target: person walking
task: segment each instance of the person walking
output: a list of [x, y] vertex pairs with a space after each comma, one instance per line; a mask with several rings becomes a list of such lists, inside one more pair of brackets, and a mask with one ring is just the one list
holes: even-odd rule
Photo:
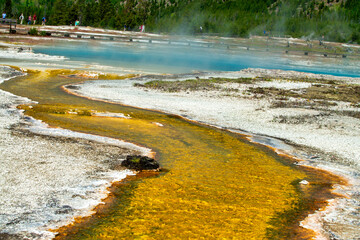
[[23, 23], [24, 17], [23, 13], [22, 13], [19, 18], [21, 26]]
[[2, 17], [2, 19], [6, 19], [6, 14], [7, 13], [3, 12]]
[[141, 32], [145, 32], [145, 25], [142, 25], [139, 27], [140, 31]]
[[35, 13], [33, 16], [33, 25], [37, 24], [36, 23], [37, 17]]
[[32, 19], [31, 15], [29, 15], [27, 23], [29, 26], [31, 23]]
[[42, 25], [45, 26], [46, 20], [46, 19], [45, 15], [42, 19]]

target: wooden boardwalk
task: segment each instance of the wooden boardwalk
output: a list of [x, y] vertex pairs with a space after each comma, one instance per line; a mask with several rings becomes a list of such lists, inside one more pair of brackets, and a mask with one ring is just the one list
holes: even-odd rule
[[[204, 47], [208, 47], [223, 46], [223, 44], [214, 43], [201, 41], [187, 40], [180, 40], [173, 38], [164, 38], [148, 37], [140, 36], [136, 34], [119, 34], [97, 33], [85, 32], [73, 30], [71, 31], [57, 30], [43, 29], [39, 26], [34, 26], [34, 28], [38, 29], [38, 34], [42, 36], [61, 38], [85, 39], [90, 40], [104, 40], [126, 42], [142, 43], [159, 44], [167, 44], [183, 46]], [[19, 25], [19, 29], [16, 29], [16, 19], [8, 19], [2, 20], [1, 18], [0, 25], [0, 29], [10, 29], [10, 33], [26, 35], [29, 34], [30, 29], [33, 28], [31, 25]]]
[[93, 40], [106, 40], [110, 41], [131, 42], [137, 43], [160, 44], [166, 44], [182, 46], [203, 47], [221, 47], [219, 46], [227, 47], [220, 43], [216, 43], [203, 41], [187, 40], [181, 40], [173, 38], [163, 38], [138, 36], [137, 34], [130, 35], [126, 34], [115, 34], [97, 33], [83, 32], [57, 31], [45, 30], [42, 34], [47, 36], [63, 38], [71, 38]]
[[0, 19], [0, 24], [1, 28], [4, 28], [9, 29], [9, 33], [16, 33], [16, 29], [17, 21], [16, 19]]
[[16, 28], [16, 19], [0, 19], [0, 28], [5, 29], [9, 29], [9, 32], [24, 35], [28, 35], [31, 28], [36, 28], [40, 36], [48, 37], [93, 40], [110, 41], [127, 42], [147, 44], [156, 44], [178, 46], [183, 46], [203, 48], [208, 48], [225, 49], [235, 51], [254, 51], [280, 53], [292, 55], [291, 54], [310, 56], [320, 56], [334, 58], [360, 57], [360, 51], [351, 53], [350, 52], [336, 53], [336, 51], [324, 51], [326, 48], [314, 50], [311, 48], [307, 49], [309, 50], [291, 49], [289, 42], [286, 44], [273, 43], [271, 37], [267, 38], [266, 42], [263, 47], [254, 46], [250, 43], [237, 43], [233, 41], [219, 40], [210, 40], [205, 36], [197, 36], [197, 38], [187, 38], [189, 39], [171, 36], [157, 36], [153, 34], [140, 34], [137, 32], [114, 32], [110, 33], [104, 32], [93, 32], [75, 28], [76, 27], [65, 29], [53, 29], [39, 26], [25, 25], [20, 25]]

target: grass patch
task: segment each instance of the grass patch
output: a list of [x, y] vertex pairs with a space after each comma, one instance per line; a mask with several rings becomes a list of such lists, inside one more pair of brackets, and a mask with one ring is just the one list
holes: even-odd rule
[[[315, 103], [309, 105], [309, 107], [319, 107], [334, 106], [337, 104], [331, 101], [342, 101], [357, 104], [360, 102], [360, 86], [356, 85], [351, 85], [341, 84], [332, 80], [300, 78], [296, 79], [288, 79], [289, 81], [300, 82], [310, 82], [314, 84], [306, 89], [292, 89], [281, 89], [273, 87], [250, 87], [247, 91], [248, 94], [256, 95], [256, 97], [262, 97], [266, 96], [271, 97], [279, 101], [281, 100], [285, 102], [290, 98], [301, 98], [311, 100], [319, 100]], [[134, 86], [149, 89], [158, 90], [164, 92], [180, 92], [203, 91], [212, 91], [216, 90], [228, 93], [233, 92], [239, 92], [238, 88], [227, 87], [221, 85], [227, 83], [248, 84], [260, 81], [272, 81], [268, 78], [259, 77], [257, 78], [239, 78], [233, 79], [225, 78], [193, 79], [182, 81], [170, 81], [156, 80], [147, 82], [143, 84], [139, 83], [135, 83]], [[275, 107], [281, 107], [281, 105], [290, 105], [287, 103], [278, 102], [272, 106]]]
[[348, 110], [350, 111], [336, 111], [336, 113], [340, 115], [347, 116], [355, 118], [360, 119], [360, 112], [358, 111], [352, 111]]
[[158, 90], [166, 92], [170, 92], [191, 91], [201, 91], [205, 90], [206, 91], [219, 89], [219, 87], [217, 87], [212, 83], [207, 81], [193, 80], [188, 80], [184, 81], [154, 81], [148, 82], [143, 85], [135, 84], [135, 86], [139, 87], [145, 87], [145, 88]]
[[327, 104], [331, 105], [333, 104], [325, 101], [342, 101], [347, 102], [356, 103], [360, 102], [360, 86], [356, 85], [339, 85], [319, 84], [315, 84], [310, 87], [306, 89], [302, 92], [291, 90], [280, 89], [271, 87], [269, 88], [263, 88], [259, 87], [255, 88], [249, 88], [248, 92], [255, 94], [260, 94], [278, 99], [285, 99], [289, 97], [309, 99], [310, 100], [323, 100], [323, 105]]
[[289, 124], [295, 124], [293, 125], [302, 124], [311, 124], [317, 122], [323, 118], [331, 115], [328, 113], [319, 113], [321, 114], [313, 115], [307, 114], [295, 116], [289, 116], [281, 115], [274, 117], [272, 121], [275, 122]]
[[247, 91], [253, 94], [257, 94], [274, 97], [278, 99], [279, 100], [286, 100], [290, 97], [300, 97], [300, 94], [301, 93], [290, 90], [280, 89], [272, 87], [267, 88], [261, 87], [254, 87], [256, 88], [250, 87]]
[[306, 92], [303, 97], [304, 97], [308, 99], [320, 99], [329, 100], [342, 101], [355, 103], [360, 101], [360, 86], [354, 85], [339, 85], [335, 86], [331, 85], [314, 85], [306, 90]]
[[[171, 92], [192, 91], [204, 91], [219, 90], [223, 90], [218, 84], [230, 83], [234, 83], [247, 84], [252, 83], [254, 80], [250, 78], [239, 78], [235, 79], [217, 78], [211, 78], [209, 79], [194, 79], [182, 81], [165, 81], [157, 80], [148, 82], [144, 84], [136, 83], [133, 85], [136, 87], [140, 87], [150, 89], [158, 90], [166, 92]], [[223, 91], [238, 91], [238, 89], [231, 88], [227, 88]]]
[[328, 101], [324, 100], [319, 100], [321, 101], [278, 101], [272, 102], [271, 107], [272, 108], [306, 108], [315, 109], [323, 107], [337, 106], [338, 104], [335, 102]]

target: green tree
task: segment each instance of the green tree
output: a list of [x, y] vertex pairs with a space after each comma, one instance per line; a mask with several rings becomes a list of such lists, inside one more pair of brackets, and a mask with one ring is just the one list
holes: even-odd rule
[[82, 24], [85, 25], [90, 26], [94, 26], [97, 21], [98, 17], [97, 18], [98, 8], [98, 3], [94, 2], [89, 2], [85, 4], [84, 11], [82, 15]]
[[124, 23], [128, 28], [133, 29], [137, 26], [138, 22], [137, 24], [136, 8], [137, 2], [134, 0], [127, 0], [125, 5], [121, 14], [124, 16]]
[[297, 37], [312, 35], [316, 38], [323, 35], [330, 40], [359, 42], [360, 6], [360, 0], [293, 0], [289, 1], [283, 0], [11, 0], [0, 0], [0, 9], [6, 12], [8, 16], [19, 16], [22, 12], [26, 18], [36, 13], [40, 19], [45, 13], [49, 24], [59, 25], [73, 23], [78, 18], [82, 25], [123, 29], [125, 24], [132, 29], [142, 24], [146, 24], [147, 31], [162, 32], [182, 34], [198, 34], [202, 25], [202, 34], [213, 34], [245, 37], [251, 34], [263, 34], [264, 30], [269, 31], [273, 34], [280, 35], [287, 34]]
[[68, 18], [69, 12], [68, 6], [66, 1], [62, 0], [56, 0], [55, 5], [54, 3], [54, 8], [51, 15], [50, 22], [51, 24], [56, 25], [65, 25], [69, 24]]
[[358, 23], [360, 23], [360, 1], [358, 0], [347, 0], [344, 7], [348, 12], [348, 16], [349, 14], [350, 18], [354, 20]]
[[12, 11], [12, 1], [10, 0], [6, 0], [5, 5], [5, 6], [4, 10], [7, 15], [8, 19], [9, 18], [13, 16]]
[[73, 4], [72, 5], [68, 13], [67, 18], [68, 16], [67, 23], [73, 24], [72, 25], [76, 22], [75, 21], [79, 19], [79, 7], [77, 3], [77, 2]]
[[[114, 23], [110, 24], [110, 21], [115, 18], [114, 15], [115, 14], [114, 7], [111, 1], [109, 0], [99, 0], [98, 14], [98, 18], [99, 24], [101, 27], [113, 27]], [[113, 26], [110, 26], [111, 25]]]

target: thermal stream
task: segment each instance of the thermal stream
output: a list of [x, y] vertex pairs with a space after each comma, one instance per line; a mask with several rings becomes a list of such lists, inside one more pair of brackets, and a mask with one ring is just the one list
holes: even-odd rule
[[[310, 237], [312, 233], [298, 227], [298, 222], [310, 212], [325, 204], [324, 200], [332, 196], [330, 192], [331, 184], [341, 180], [336, 177], [299, 166], [292, 165], [290, 159], [282, 159], [272, 152], [247, 143], [242, 136], [184, 120], [180, 117], [108, 103], [94, 101], [70, 95], [62, 91], [61, 86], [79, 81], [70, 77], [61, 77], [65, 75], [73, 76], [73, 71], [54, 71], [35, 72], [23, 77], [4, 83], [1, 88], [17, 95], [26, 97], [39, 103], [29, 106], [25, 105], [20, 108], [26, 109], [26, 114], [43, 121], [52, 126], [57, 126], [75, 131], [110, 137], [136, 143], [149, 148], [156, 152], [156, 157], [165, 170], [156, 177], [140, 178], [118, 186], [112, 193], [116, 196], [109, 208], [101, 211], [93, 218], [84, 222], [80, 219], [74, 227], [60, 229], [64, 234], [59, 236], [80, 239], [113, 237], [122, 238], [131, 238], [144, 237], [160, 239], [185, 238], [201, 238], [214, 239], [235, 237], [245, 239], [271, 237]], [[120, 113], [131, 118], [107, 117], [85, 114], [83, 112], [99, 112]], [[299, 187], [299, 182], [306, 178], [311, 184], [304, 189]]]

